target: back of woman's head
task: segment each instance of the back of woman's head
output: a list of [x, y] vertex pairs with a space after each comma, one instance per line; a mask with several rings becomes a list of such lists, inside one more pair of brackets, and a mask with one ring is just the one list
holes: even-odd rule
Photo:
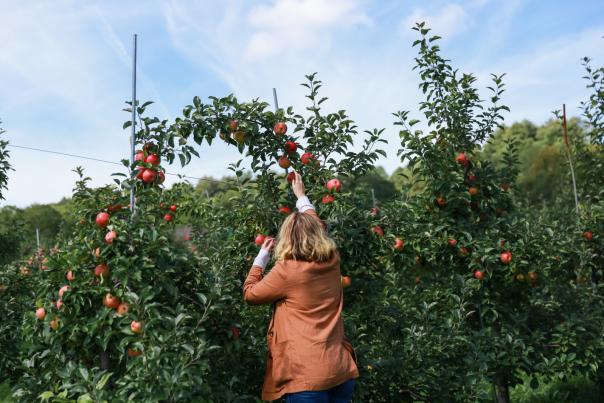
[[317, 218], [305, 213], [296, 212], [289, 215], [284, 221], [279, 231], [275, 252], [275, 257], [279, 260], [285, 260], [289, 259], [306, 261], [323, 262], [328, 261], [332, 257], [336, 250], [335, 242], [329, 237], [323, 223]]

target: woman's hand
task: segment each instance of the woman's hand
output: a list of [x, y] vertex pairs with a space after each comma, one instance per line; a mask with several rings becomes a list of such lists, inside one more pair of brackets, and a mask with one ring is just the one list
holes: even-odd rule
[[297, 172], [294, 171], [295, 175], [294, 179], [292, 182], [292, 189], [294, 193], [297, 197], [298, 199], [305, 196], [305, 190], [304, 183], [303, 183], [301, 175]]
[[275, 239], [272, 237], [267, 237], [263, 243], [261, 249], [269, 253], [274, 249], [275, 245]]

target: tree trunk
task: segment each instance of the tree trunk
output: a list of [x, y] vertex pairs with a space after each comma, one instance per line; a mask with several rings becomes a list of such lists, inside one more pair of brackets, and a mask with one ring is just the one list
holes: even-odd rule
[[110, 369], [109, 355], [107, 351], [102, 351], [101, 354], [101, 369], [107, 371], [111, 370]]
[[495, 391], [496, 403], [510, 403], [509, 392], [509, 387], [507, 381], [504, 379], [499, 383], [495, 385]]
[[604, 396], [604, 370], [600, 369], [598, 372], [597, 377], [597, 385], [601, 396]]

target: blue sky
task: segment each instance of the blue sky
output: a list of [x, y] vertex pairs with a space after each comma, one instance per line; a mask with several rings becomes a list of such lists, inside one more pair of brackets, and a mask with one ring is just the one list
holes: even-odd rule
[[[272, 102], [272, 87], [278, 88], [280, 106], [291, 105], [301, 112], [305, 104], [301, 84], [305, 74], [317, 71], [324, 82], [324, 94], [330, 98], [327, 108], [348, 110], [361, 129], [386, 128], [390, 156], [380, 163], [390, 172], [396, 168], [397, 130], [392, 125], [391, 112], [402, 109], [415, 111], [420, 98], [413, 66], [414, 21], [426, 20], [442, 40], [443, 53], [464, 71], [477, 74], [480, 86], [487, 86], [489, 73], [507, 73], [504, 101], [512, 110], [506, 117], [506, 124], [526, 118], [541, 124], [564, 102], [571, 114], [578, 114], [579, 102], [587, 97], [580, 58], [590, 56], [598, 66], [604, 64], [604, 3], [600, 0], [556, 1], [521, 0], [411, 1], [379, 0], [153, 1], [56, 1], [51, 2], [33, 1], [0, 1], [0, 118], [8, 140], [17, 145], [44, 148], [118, 161], [128, 154], [128, 133], [120, 128], [129, 115], [121, 111], [130, 94], [132, 33], [139, 34], [139, 99], [156, 101], [150, 113], [173, 120], [194, 96], [225, 95], [232, 92], [244, 100], [257, 97]], [[17, 171], [11, 173], [5, 204], [25, 206], [35, 202], [52, 202], [70, 194], [76, 177], [70, 170], [81, 164], [97, 186], [111, 181], [112, 165], [38, 153], [12, 148], [11, 161]], [[186, 168], [168, 167], [168, 171], [200, 177], [204, 175], [223, 176], [229, 163], [240, 157], [233, 149], [219, 144], [201, 149], [201, 158]]]

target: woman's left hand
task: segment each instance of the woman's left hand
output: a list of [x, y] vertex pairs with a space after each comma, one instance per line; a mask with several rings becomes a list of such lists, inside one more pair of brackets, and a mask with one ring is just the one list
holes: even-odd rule
[[263, 243], [261, 249], [265, 250], [265, 251], [271, 253], [275, 246], [275, 239], [272, 237], [267, 237]]

